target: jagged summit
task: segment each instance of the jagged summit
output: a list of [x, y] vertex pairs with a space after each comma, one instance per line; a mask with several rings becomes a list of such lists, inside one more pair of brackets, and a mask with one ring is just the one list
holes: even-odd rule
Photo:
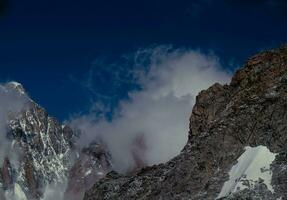
[[215, 84], [206, 90], [199, 92], [190, 119], [190, 130], [188, 142], [181, 154], [167, 163], [145, 168], [133, 176], [124, 176], [114, 173], [108, 174], [106, 178], [95, 184], [86, 194], [84, 200], [115, 199], [146, 199], [211, 200], [218, 199], [247, 200], [264, 199], [268, 200], [287, 199], [287, 179], [287, 150], [286, 146], [287, 138], [287, 46], [285, 45], [277, 49], [263, 52], [249, 59], [244, 66], [235, 73], [230, 84], [226, 85]]

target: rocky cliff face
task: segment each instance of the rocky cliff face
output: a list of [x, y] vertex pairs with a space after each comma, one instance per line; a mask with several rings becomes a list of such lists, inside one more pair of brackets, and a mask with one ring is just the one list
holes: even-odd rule
[[[68, 126], [62, 125], [54, 118], [48, 115], [46, 111], [29, 98], [26, 106], [18, 113], [6, 113], [9, 115], [7, 123], [7, 141], [9, 141], [10, 151], [15, 152], [16, 158], [6, 157], [0, 169], [0, 200], [37, 200], [42, 199], [47, 200], [56, 199], [51, 195], [47, 189], [51, 186], [57, 186], [57, 184], [68, 184], [66, 193], [67, 199], [72, 195], [74, 200], [81, 200], [85, 189], [91, 185], [90, 180], [104, 175], [110, 168], [108, 155], [100, 144], [91, 146], [83, 150], [77, 151], [74, 146], [77, 135]], [[20, 83], [10, 82], [3, 87], [8, 90], [16, 90], [21, 95], [26, 95], [25, 91]], [[16, 160], [18, 164], [12, 164]], [[85, 184], [81, 183], [89, 182]]]
[[197, 96], [190, 120], [190, 130], [188, 143], [179, 155], [167, 163], [144, 168], [134, 176], [125, 176], [112, 172], [93, 186], [85, 195], [84, 200], [107, 199], [187, 199], [268, 199], [272, 200], [279, 199], [287, 199], [287, 145], [287, 45], [281, 48], [261, 53], [248, 60], [242, 69], [237, 71], [229, 85], [215, 84]]

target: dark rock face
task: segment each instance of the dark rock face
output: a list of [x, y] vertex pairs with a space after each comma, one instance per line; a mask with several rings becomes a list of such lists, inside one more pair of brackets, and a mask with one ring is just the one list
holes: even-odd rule
[[208, 89], [203, 91], [197, 96], [190, 120], [190, 130], [188, 143], [178, 156], [166, 163], [144, 168], [134, 176], [125, 176], [112, 172], [93, 186], [90, 190], [86, 192], [84, 200], [107, 199], [174, 199], [195, 199], [216, 199], [221, 191], [223, 185], [229, 178], [229, 173], [232, 167], [237, 163], [237, 159], [242, 155], [246, 146], [256, 147], [260, 145], [266, 146], [272, 153], [276, 153], [276, 157], [271, 165], [272, 177], [271, 183], [274, 193], [269, 190], [264, 182], [258, 180], [254, 186], [225, 195], [222, 199], [268, 199], [272, 200], [279, 199], [287, 199], [287, 143], [287, 45], [280, 48], [258, 54], [247, 61], [243, 68], [237, 71], [229, 85], [215, 84]]

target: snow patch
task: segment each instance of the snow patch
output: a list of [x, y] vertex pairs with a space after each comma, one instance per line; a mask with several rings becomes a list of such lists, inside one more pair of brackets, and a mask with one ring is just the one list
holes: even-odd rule
[[[243, 189], [253, 187], [256, 182], [257, 184], [259, 180], [263, 182], [273, 194], [274, 190], [271, 184], [272, 175], [272, 171], [270, 169], [270, 164], [274, 161], [276, 154], [270, 152], [268, 148], [264, 146], [260, 146], [254, 147], [247, 146], [244, 153], [237, 160], [237, 164], [232, 167], [229, 173], [229, 180], [225, 182], [223, 187], [220, 193], [217, 198], [217, 199], [228, 196], [230, 194]], [[249, 186], [243, 183], [248, 181]]]
[[96, 172], [98, 173], [96, 174], [101, 176], [105, 174], [102, 172]]
[[19, 82], [13, 81], [12, 81], [8, 83], [16, 87], [21, 86], [22, 86]]
[[92, 170], [90, 168], [85, 174], [85, 176], [89, 176], [87, 175], [91, 174]]
[[6, 191], [5, 194], [5, 198], [9, 200], [27, 200], [27, 198], [25, 194], [19, 185], [20, 184], [15, 183], [14, 188], [12, 191]]
[[22, 190], [20, 186], [18, 185], [20, 184], [15, 183], [14, 190], [15, 199], [20, 200], [27, 200], [27, 198], [25, 194]]

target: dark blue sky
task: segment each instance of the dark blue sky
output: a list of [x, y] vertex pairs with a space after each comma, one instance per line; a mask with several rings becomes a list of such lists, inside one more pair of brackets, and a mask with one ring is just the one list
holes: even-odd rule
[[[71, 0], [8, 0], [4, 7], [4, 0], [0, 0], [0, 78], [2, 82], [9, 80], [15, 80], [22, 83], [33, 99], [47, 109], [48, 112], [62, 120], [74, 113], [87, 111], [94, 94], [80, 85], [88, 78], [91, 67], [96, 74], [93, 78], [93, 86], [98, 93], [112, 97], [113, 104], [134, 86], [127, 84], [113, 84], [113, 72], [120, 69], [111, 63], [117, 63], [121, 56], [135, 51], [139, 48], [143, 48], [157, 45], [170, 44], [175, 47], [194, 48], [199, 48], [205, 51], [213, 50], [226, 68], [230, 67], [229, 63], [235, 63], [234, 67], [240, 65], [249, 56], [263, 49], [275, 47], [287, 42], [287, 2], [283, 0], [255, 0], [251, 1], [227, 0], [178, 0], [174, 1], [162, 0], [127, 1], [109, 0], [102, 1], [92, 0], [83, 0], [79, 1]], [[96, 59], [98, 64], [93, 64]]]

